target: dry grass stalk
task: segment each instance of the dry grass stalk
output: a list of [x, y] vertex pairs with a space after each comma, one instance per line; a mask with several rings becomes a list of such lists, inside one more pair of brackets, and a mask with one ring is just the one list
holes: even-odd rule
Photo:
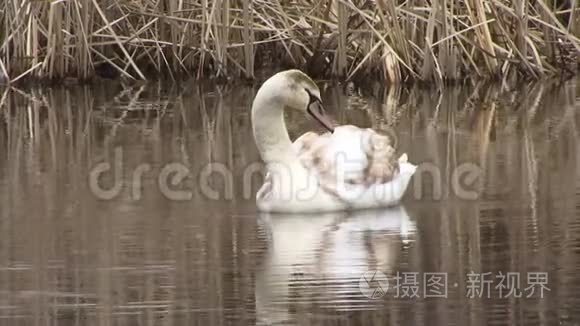
[[282, 66], [290, 65], [308, 69], [315, 76], [339, 76], [343, 78], [380, 77], [397, 84], [411, 78], [441, 82], [472, 76], [491, 76], [504, 75], [540, 77], [575, 71], [580, 49], [580, 40], [577, 33], [580, 9], [576, 1], [474, 0], [463, 2], [448, 0], [429, 1], [423, 0], [392, 1], [382, 0], [167, 0], [159, 1], [135, 0], [58, 0], [49, 2], [29, 0], [6, 0], [0, 7], [0, 73], [11, 81], [30, 78], [55, 79], [66, 77], [87, 79], [95, 75], [121, 75], [128, 78], [141, 79], [161, 74], [176, 79], [183, 74], [194, 75], [199, 78], [243, 76], [250, 79], [255, 77], [256, 70], [276, 64]]

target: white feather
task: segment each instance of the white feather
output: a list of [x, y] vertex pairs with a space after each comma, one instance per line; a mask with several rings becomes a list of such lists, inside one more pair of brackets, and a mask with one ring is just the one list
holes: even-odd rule
[[[315, 178], [316, 182], [309, 186], [318, 188], [308, 190], [314, 193], [323, 193], [310, 200], [295, 203], [297, 211], [321, 211], [370, 208], [395, 205], [400, 201], [416, 168], [413, 164], [408, 163], [406, 153], [396, 158], [394, 148], [390, 145], [388, 140], [380, 146], [373, 146], [377, 139], [385, 141], [385, 136], [378, 133], [371, 129], [364, 129], [349, 125], [337, 127], [334, 132], [320, 135], [310, 132], [301, 136], [293, 143], [293, 147], [309, 178]], [[275, 189], [272, 185], [272, 177], [268, 176], [264, 185], [259, 193], [259, 198], [264, 198], [262, 193], [266, 192], [271, 199], [275, 198]], [[290, 211], [289, 207], [283, 211]]]

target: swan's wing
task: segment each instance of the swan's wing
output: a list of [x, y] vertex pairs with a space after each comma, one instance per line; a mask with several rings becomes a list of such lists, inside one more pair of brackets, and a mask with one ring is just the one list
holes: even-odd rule
[[[298, 139], [292, 144], [303, 166], [317, 177], [318, 185], [326, 192], [351, 208], [366, 208], [391, 205], [397, 203], [403, 195], [410, 179], [416, 170], [416, 166], [408, 162], [406, 154], [401, 155], [397, 160], [395, 156], [395, 140], [386, 135], [370, 129], [363, 129], [352, 126], [342, 126], [335, 128], [334, 133], [317, 134], [309, 131]], [[268, 174], [262, 187], [257, 194], [257, 202], [267, 201], [271, 197], [276, 185], [272, 177]]]
[[293, 144], [303, 165], [308, 169], [317, 173], [322, 184], [331, 187], [338, 182], [354, 185], [362, 185], [381, 184], [392, 180], [399, 170], [399, 162], [395, 156], [395, 140], [390, 136], [371, 129], [364, 129], [349, 125], [336, 127], [334, 133], [326, 133], [321, 135], [311, 132], [306, 133], [297, 139]]
[[271, 175], [268, 171], [265, 176], [264, 181], [261, 187], [256, 194], [256, 199], [259, 201], [263, 201], [269, 199], [272, 195], [273, 183]]

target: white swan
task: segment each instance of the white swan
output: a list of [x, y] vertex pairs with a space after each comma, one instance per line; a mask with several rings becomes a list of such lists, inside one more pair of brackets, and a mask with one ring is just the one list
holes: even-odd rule
[[[298, 70], [288, 70], [276, 74], [265, 81], [257, 93], [252, 106], [252, 120], [255, 142], [262, 158], [267, 166], [268, 173], [264, 183], [256, 195], [257, 208], [262, 211], [281, 212], [316, 212], [361, 209], [395, 205], [400, 201], [417, 166], [407, 162], [406, 153], [395, 159], [395, 145], [390, 137], [370, 129], [364, 129], [349, 125], [334, 127], [325, 116], [321, 105], [320, 92], [315, 83], [305, 74]], [[322, 136], [312, 132], [305, 133], [292, 144], [287, 131], [284, 119], [284, 112], [286, 108], [297, 110], [309, 114], [330, 131]]]

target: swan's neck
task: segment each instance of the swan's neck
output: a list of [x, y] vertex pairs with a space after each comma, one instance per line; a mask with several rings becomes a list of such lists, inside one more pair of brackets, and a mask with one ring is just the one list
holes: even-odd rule
[[292, 147], [292, 143], [289, 136], [284, 119], [284, 107], [278, 97], [270, 95], [266, 90], [262, 88], [258, 92], [253, 103], [252, 110], [252, 119], [253, 131], [256, 144], [261, 156], [265, 163], [289, 163], [297, 159]]

